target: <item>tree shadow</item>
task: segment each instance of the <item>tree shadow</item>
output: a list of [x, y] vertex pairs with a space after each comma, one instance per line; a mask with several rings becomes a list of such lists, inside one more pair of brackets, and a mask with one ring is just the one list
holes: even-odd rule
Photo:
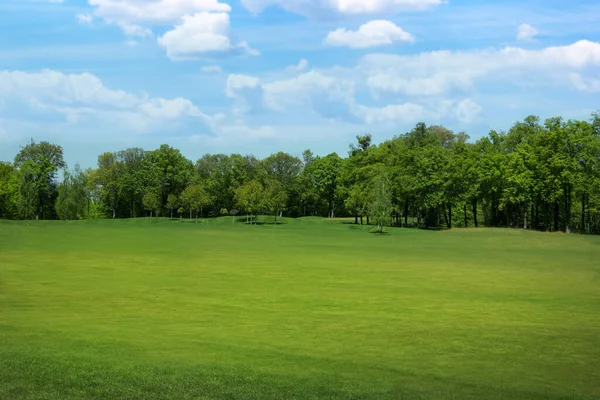
[[382, 236], [386, 236], [390, 235], [390, 232], [385, 231], [381, 232], [375, 231], [370, 231], [369, 233], [373, 235]]

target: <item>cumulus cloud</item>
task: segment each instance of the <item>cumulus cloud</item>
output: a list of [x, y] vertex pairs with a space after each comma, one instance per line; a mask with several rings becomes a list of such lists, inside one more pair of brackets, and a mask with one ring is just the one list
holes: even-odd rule
[[385, 92], [408, 95], [412, 97], [441, 95], [455, 90], [466, 91], [472, 89], [473, 83], [469, 77], [457, 72], [449, 72], [441, 71], [427, 77], [403, 77], [392, 71], [388, 72], [378, 72], [368, 77], [367, 84], [371, 89], [377, 92]]
[[227, 96], [232, 98], [237, 96], [239, 92], [245, 89], [254, 89], [258, 87], [260, 83], [260, 79], [255, 77], [245, 75], [237, 74], [233, 74], [228, 76], [226, 84], [225, 92]]
[[124, 91], [107, 88], [98, 77], [88, 73], [78, 74], [67, 74], [50, 70], [34, 73], [19, 71], [0, 71], [0, 110], [15, 112], [28, 112], [43, 117], [54, 119], [62, 117], [67, 123], [78, 123], [83, 121], [96, 119], [117, 121], [129, 128], [138, 131], [144, 131], [181, 118], [191, 118], [199, 120], [212, 127], [213, 118], [199, 110], [190, 100], [183, 98], [166, 99], [157, 97], [138, 96]]
[[524, 82], [543, 85], [573, 85], [571, 73], [576, 72], [584, 74], [600, 66], [600, 43], [583, 40], [567, 46], [549, 47], [544, 49], [531, 51], [515, 47], [509, 47], [497, 50], [469, 51], [439, 51], [409, 55], [373, 54], [363, 57], [359, 64], [360, 69], [369, 75], [366, 83], [376, 93], [393, 93], [411, 96], [428, 96], [439, 95], [457, 90], [467, 91], [473, 88], [476, 82], [485, 79], [515, 83]]
[[[230, 31], [230, 23], [229, 14], [231, 7], [227, 4], [218, 0], [87, 0], [93, 8], [93, 16], [121, 28], [126, 35], [144, 38], [153, 36], [152, 28], [166, 26], [174, 26], [157, 39], [157, 43], [166, 50], [168, 57], [174, 60], [193, 59], [210, 56], [210, 57], [245, 54], [257, 55], [258, 51], [250, 48], [246, 42], [234, 39]], [[77, 17], [82, 22], [91, 21], [92, 15], [86, 14]]]
[[171, 24], [177, 22], [185, 15], [194, 14], [200, 12], [227, 12], [231, 11], [231, 7], [227, 3], [222, 3], [217, 0], [88, 0], [89, 4], [94, 8], [94, 15], [105, 20], [110, 23], [114, 23], [127, 25], [148, 23], [161, 24]]
[[[0, 124], [12, 129], [8, 139], [2, 136], [5, 132], [0, 129], [0, 139], [4, 144], [15, 138], [23, 139], [18, 136], [20, 131], [37, 131], [42, 123], [48, 131], [58, 132], [61, 136], [86, 134], [125, 140], [132, 135], [160, 133], [166, 131], [174, 135], [184, 136], [192, 143], [209, 143], [215, 145], [241, 144], [276, 137], [276, 130], [263, 124], [257, 127], [248, 126], [242, 121], [230, 122], [223, 113], [209, 115], [202, 111], [189, 99], [181, 97], [171, 98], [153, 97], [146, 95], [138, 95], [106, 87], [98, 77], [89, 73], [77, 74], [70, 74], [49, 70], [34, 73], [21, 71], [0, 71]], [[1, 115], [10, 115], [10, 125], [2, 124]]]
[[445, 2], [445, 0], [242, 0], [243, 6], [253, 13], [258, 13], [269, 6], [276, 5], [288, 11], [307, 16], [313, 17], [317, 17], [334, 14], [350, 15], [369, 14], [384, 14], [414, 11], [424, 11], [432, 8]]
[[456, 108], [456, 116], [459, 121], [463, 123], [468, 124], [475, 122], [481, 114], [483, 109], [480, 105], [471, 100], [472, 99], [467, 98], [459, 102]]
[[437, 119], [437, 115], [431, 111], [426, 109], [423, 105], [408, 102], [401, 104], [393, 104], [382, 107], [369, 107], [361, 105], [355, 105], [352, 110], [367, 124], [386, 124], [400, 120], [412, 123], [424, 120]]
[[[282, 111], [287, 107], [292, 105], [305, 104], [314, 105], [328, 103], [348, 103], [352, 101], [354, 94], [354, 83], [348, 80], [341, 79], [315, 71], [310, 71], [293, 78], [275, 81], [263, 84], [264, 100], [266, 106], [273, 110]], [[316, 111], [326, 111], [317, 108]]]
[[213, 13], [203, 12], [188, 16], [184, 16], [181, 23], [158, 39], [158, 43], [161, 47], [165, 48], [168, 56], [172, 59], [182, 59], [197, 58], [198, 56], [207, 55], [211, 56], [229, 54], [239, 54], [258, 55], [257, 51], [249, 47], [246, 42], [235, 42], [229, 33], [230, 29], [229, 14], [225, 13]]
[[517, 40], [520, 41], [529, 41], [533, 40], [534, 37], [539, 34], [539, 31], [534, 27], [528, 24], [522, 24], [518, 27]]
[[595, 93], [600, 93], [600, 78], [592, 78], [594, 77], [586, 78], [582, 77], [579, 73], [572, 73], [570, 76], [571, 81], [577, 90], [582, 92]]
[[343, 28], [330, 32], [324, 42], [329, 45], [334, 46], [343, 46], [357, 49], [387, 45], [390, 45], [397, 42], [410, 42], [414, 41], [414, 37], [410, 34], [390, 21], [384, 20], [374, 20], [363, 25], [356, 31], [351, 31]]

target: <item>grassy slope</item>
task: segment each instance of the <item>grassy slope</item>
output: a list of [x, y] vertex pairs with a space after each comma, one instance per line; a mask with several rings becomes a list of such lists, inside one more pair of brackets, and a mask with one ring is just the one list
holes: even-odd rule
[[313, 219], [289, 220], [281, 226], [244, 226], [226, 218], [203, 225], [173, 222], [126, 221], [38, 222], [32, 224], [0, 222], [0, 399], [137, 398], [142, 399], [233, 398], [278, 399], [299, 398], [513, 399], [600, 399], [600, 238], [501, 230], [474, 230], [431, 232], [398, 229], [381, 238], [353, 226]]

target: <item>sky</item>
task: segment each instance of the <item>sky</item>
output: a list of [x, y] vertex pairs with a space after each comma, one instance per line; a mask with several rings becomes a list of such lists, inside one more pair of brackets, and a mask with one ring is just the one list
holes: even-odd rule
[[335, 151], [344, 156], [356, 136], [369, 132], [377, 143], [410, 130], [417, 123], [440, 124], [478, 140], [492, 129], [504, 130], [529, 115], [588, 120], [593, 111], [600, 109], [600, 1], [502, 0], [491, 1], [449, 0], [0, 0], [0, 160], [9, 161], [30, 139], [50, 141], [62, 145], [68, 166], [94, 167], [99, 153], [137, 147], [151, 150], [166, 142], [194, 161], [206, 153], [242, 153], [263, 157], [280, 150], [299, 156], [306, 148], [321, 156]]

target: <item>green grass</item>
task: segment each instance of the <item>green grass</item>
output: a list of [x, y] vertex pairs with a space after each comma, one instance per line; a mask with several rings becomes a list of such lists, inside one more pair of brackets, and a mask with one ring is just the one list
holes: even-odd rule
[[0, 222], [0, 399], [457, 399], [600, 399], [600, 238], [488, 229], [432, 232], [392, 228], [387, 236], [371, 235], [366, 228], [314, 218], [284, 221], [283, 225], [247, 226], [225, 218], [200, 224], [145, 220], [61, 222]]

